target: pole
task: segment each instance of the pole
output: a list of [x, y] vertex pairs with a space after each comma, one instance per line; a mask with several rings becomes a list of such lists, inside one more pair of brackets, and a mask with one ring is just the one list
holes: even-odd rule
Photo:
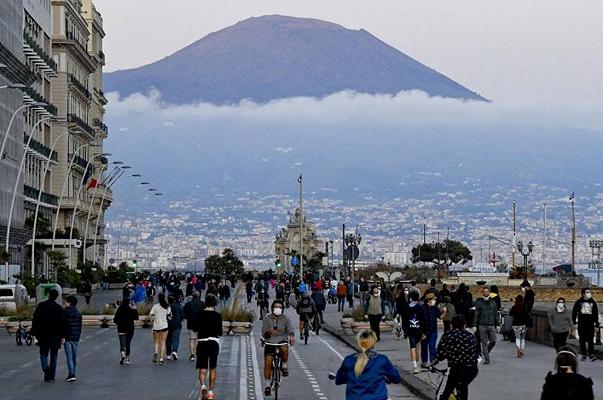
[[[34, 221], [32, 239], [32, 255], [31, 272], [31, 276], [34, 277], [35, 273], [35, 244], [37, 224], [38, 215], [39, 211], [39, 207], [41, 200], [43, 181], [48, 171], [50, 164], [50, 156], [46, 164], [44, 171], [42, 175], [42, 181], [40, 184], [34, 217]], [[68, 132], [65, 132], [60, 135], [54, 140], [50, 150], [50, 155], [54, 152], [55, 147], [59, 139], [68, 134]]]
[[542, 271], [541, 275], [544, 275], [546, 270], [546, 250], [547, 230], [546, 232], [547, 225], [546, 227], [547, 219], [547, 203], [543, 203], [543, 241], [542, 262]]
[[[98, 189], [96, 186], [94, 191], [92, 197], [88, 211], [86, 222], [84, 238], [83, 247], [82, 265], [86, 263], [87, 242], [87, 238], [91, 213], [93, 206], [94, 208], [94, 203], [96, 195]], [[104, 165], [100, 168], [99, 179], [100, 180], [103, 173], [107, 166], [108, 165]], [[93, 264], [95, 261], [93, 259]], [[100, 210], [99, 213], [100, 215]]]
[[346, 248], [345, 241], [345, 224], [343, 224], [342, 227], [342, 267], [345, 274], [348, 274], [349, 272], [347, 268]]
[[[53, 117], [44, 117], [35, 123], [32, 128], [22, 156], [14, 187], [11, 202], [7, 227], [5, 246], [5, 251], [9, 253], [10, 227], [11, 229], [12, 217], [16, 196], [17, 190], [19, 186], [21, 174], [25, 161], [27, 155], [27, 151], [26, 151], [29, 147], [34, 134], [34, 130], [43, 122], [52, 118]], [[6, 281], [8, 284], [10, 278], [9, 269], [9, 262], [8, 257], [5, 266], [6, 270], [5, 273]]]
[[303, 180], [300, 174], [300, 274], [303, 281], [303, 256], [304, 252], [303, 250], [304, 228], [304, 224], [303, 201]]
[[[69, 267], [71, 270], [72, 256], [72, 247], [73, 233], [77, 208], [79, 203], [79, 199], [81, 194], [82, 188], [84, 185], [87, 172], [91, 165], [91, 161], [88, 161], [84, 170], [82, 177], [75, 200], [70, 226], [69, 245]], [[77, 268], [77, 261], [76, 266]]]
[[[426, 225], [424, 222], [423, 227], [423, 245], [427, 244], [426, 243]], [[423, 269], [425, 266], [425, 261], [423, 261], [422, 263], [423, 265]]]
[[576, 233], [575, 211], [575, 198], [573, 194], [571, 198], [572, 216], [572, 236], [571, 241], [572, 249], [571, 253], [572, 259], [572, 272], [573, 274], [576, 270], [575, 261], [575, 255]]
[[14, 111], [9, 122], [8, 126], [3, 139], [2, 144], [0, 148], [0, 161], [5, 158], [4, 157], [4, 152], [8, 137], [9, 137], [11, 127], [17, 114], [22, 110], [30, 106], [30, 104], [26, 104], [22, 106], [21, 106]]
[[512, 269], [515, 269], [515, 259], [516, 239], [516, 203], [514, 199], [513, 201], [513, 207], [512, 211], [513, 217], [513, 227], [512, 248]]

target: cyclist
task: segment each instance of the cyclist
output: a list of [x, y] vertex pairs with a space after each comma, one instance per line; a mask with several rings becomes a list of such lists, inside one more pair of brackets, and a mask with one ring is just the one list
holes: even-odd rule
[[259, 293], [258, 293], [256, 298], [257, 302], [257, 305], [260, 309], [260, 319], [263, 319], [263, 315], [265, 315], [261, 312], [265, 309], [267, 314], [269, 306], [269, 300], [270, 296], [269, 295], [265, 290], [264, 288], [261, 288]]
[[[295, 339], [294, 329], [288, 317], [283, 314], [284, 310], [284, 303], [280, 300], [275, 300], [272, 304], [271, 309], [271, 313], [265, 316], [262, 326], [262, 337], [271, 343], [281, 343], [285, 344], [289, 341], [291, 345], [294, 345]], [[264, 351], [264, 378], [268, 383], [272, 374], [272, 358], [275, 354], [276, 350], [275, 346], [265, 346]], [[288, 347], [285, 345], [280, 347], [281, 369], [282, 376], [286, 377], [289, 374], [287, 366], [288, 356]], [[269, 383], [264, 392], [266, 396], [271, 396], [271, 388]]]
[[346, 400], [388, 400], [388, 391], [386, 385], [387, 381], [398, 384], [402, 381], [398, 371], [387, 357], [378, 353], [373, 349], [377, 340], [376, 334], [371, 330], [364, 330], [358, 337], [358, 344], [362, 351], [359, 353], [347, 356], [344, 360], [336, 375], [335, 382], [337, 385], [346, 384]]
[[285, 308], [289, 308], [290, 304], [289, 302], [290, 296], [292, 292], [292, 287], [291, 278], [290, 278], [284, 282], [284, 291], [285, 289], [284, 295]]
[[285, 287], [283, 282], [280, 282], [275, 288], [275, 299], [284, 300]]
[[303, 292], [301, 300], [298, 302], [296, 310], [299, 316], [300, 320], [299, 324], [300, 334], [300, 338], [303, 339], [304, 326], [306, 321], [310, 324], [309, 327], [312, 327], [314, 317], [317, 311], [316, 303], [312, 300], [310, 291], [305, 291], [307, 292]]

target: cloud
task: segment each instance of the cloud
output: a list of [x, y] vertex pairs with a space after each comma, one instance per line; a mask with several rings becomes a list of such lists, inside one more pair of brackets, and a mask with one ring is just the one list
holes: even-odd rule
[[175, 125], [173, 122], [169, 121], [164, 121], [162, 124], [162, 126], [167, 127], [171, 127]]
[[290, 152], [294, 149], [291, 147], [284, 148], [282, 147], [279, 147], [275, 148], [275, 151], [278, 152], [285, 154]]

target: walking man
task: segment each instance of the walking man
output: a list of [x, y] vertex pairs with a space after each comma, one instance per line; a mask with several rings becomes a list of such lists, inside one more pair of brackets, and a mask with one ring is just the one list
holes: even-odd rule
[[48, 294], [48, 299], [37, 306], [33, 315], [31, 333], [38, 341], [41, 365], [44, 375], [44, 382], [54, 382], [55, 378], [58, 352], [59, 348], [64, 341], [63, 336], [65, 329], [65, 315], [63, 309], [56, 301], [59, 295], [57, 289], [51, 289]]
[[599, 313], [597, 304], [593, 298], [592, 300], [592, 290], [589, 288], [583, 288], [581, 292], [582, 296], [574, 305], [572, 313], [572, 320], [577, 323], [580, 348], [582, 356], [580, 360], [585, 361], [589, 356], [591, 361], [595, 361], [596, 357], [594, 354], [594, 337], [595, 331], [599, 329]]
[[[206, 398], [209, 400], [214, 400], [214, 392], [217, 376], [216, 371], [220, 347], [220, 338], [222, 335], [222, 319], [220, 314], [215, 310], [218, 303], [218, 298], [213, 295], [207, 295], [205, 301], [206, 305], [205, 309], [200, 311], [195, 315], [193, 323], [193, 330], [197, 332], [198, 338], [196, 367], [199, 371], [199, 381], [202, 398]], [[209, 369], [209, 385], [206, 387], [207, 374]]]
[[347, 294], [347, 286], [342, 282], [338, 284], [337, 289], [338, 310], [338, 312], [343, 312], [345, 307], [345, 302]]
[[67, 382], [73, 382], [77, 379], [75, 374], [78, 346], [82, 329], [82, 316], [76, 307], [77, 303], [77, 298], [71, 295], [65, 299], [64, 303], [65, 307], [64, 312], [66, 321], [64, 339], [65, 337], [64, 346], [68, 371]]
[[496, 335], [499, 328], [498, 308], [494, 300], [490, 298], [490, 289], [484, 286], [482, 294], [483, 294], [482, 298], [477, 300], [475, 306], [475, 311], [474, 324], [479, 334], [482, 348], [482, 352], [484, 356], [484, 364], [486, 365], [490, 363], [490, 354], [496, 343]]
[[184, 305], [183, 310], [183, 319], [187, 320], [186, 324], [188, 332], [189, 344], [189, 360], [194, 361], [196, 356], [197, 340], [197, 334], [194, 330], [194, 319], [195, 315], [204, 308], [204, 304], [200, 299], [200, 294], [198, 290], [194, 290], [192, 294], [192, 299]]

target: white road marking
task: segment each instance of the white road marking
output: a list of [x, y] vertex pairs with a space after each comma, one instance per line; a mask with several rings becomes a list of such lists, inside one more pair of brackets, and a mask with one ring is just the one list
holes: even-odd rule
[[254, 383], [255, 389], [256, 399], [263, 399], [263, 393], [260, 372], [259, 364], [257, 356], [257, 352], [255, 339], [255, 335], [252, 331], [251, 336], [252, 346], [251, 344], [252, 352], [253, 365], [254, 375]]
[[318, 397], [322, 400], [328, 400], [326, 396], [325, 396], [313, 375], [306, 367], [296, 349], [291, 348], [291, 352], [296, 361], [300, 366], [302, 370], [306, 376], [311, 385], [313, 390]]
[[314, 332], [311, 332], [318, 340], [324, 344], [337, 355], [339, 359], [343, 361], [344, 357], [344, 356], [335, 349], [327, 342], [319, 336], [314, 334]]
[[239, 336], [240, 350], [240, 363], [241, 367], [240, 380], [240, 391], [239, 400], [247, 400], [248, 396], [247, 395], [247, 385], [246, 378], [247, 372], [246, 368], [243, 370], [244, 367], [246, 367], [247, 345], [243, 337], [244, 336]]

